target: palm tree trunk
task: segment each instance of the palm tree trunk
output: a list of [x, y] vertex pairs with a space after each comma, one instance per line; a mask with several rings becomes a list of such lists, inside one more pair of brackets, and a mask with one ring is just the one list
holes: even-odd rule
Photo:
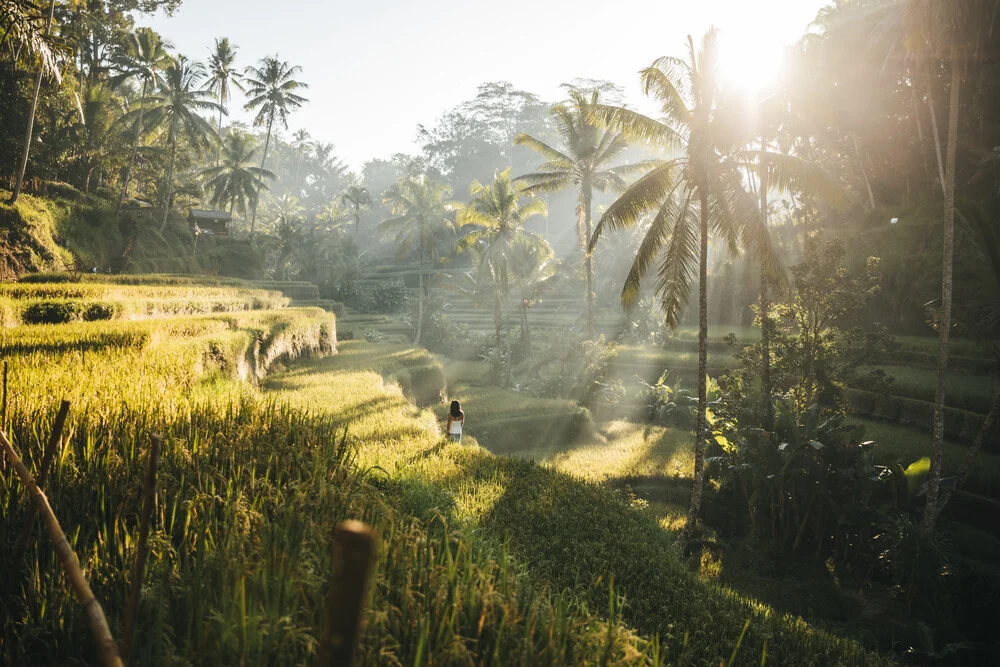
[[924, 533], [930, 533], [934, 528], [937, 516], [943, 458], [945, 387], [945, 375], [947, 371], [951, 323], [953, 274], [954, 221], [955, 176], [961, 78], [961, 66], [957, 44], [953, 44], [951, 50], [951, 83], [948, 128], [948, 141], [946, 150], [945, 173], [942, 288], [941, 309], [939, 324], [939, 347], [938, 351], [931, 462], [927, 486], [927, 495], [922, 526]]
[[[34, 120], [37, 109], [43, 75], [42, 67], [40, 65], [36, 76], [32, 101], [27, 124], [24, 148], [13, 193], [10, 201], [12, 205], [16, 203], [21, 193], [32, 141]], [[50, 4], [45, 32], [46, 37], [50, 34], [54, 16], [55, 0], [51, 0]]]
[[704, 484], [704, 468], [707, 422], [707, 338], [708, 332], [707, 311], [708, 216], [709, 217], [707, 192], [700, 187], [700, 213], [699, 294], [698, 398], [694, 452], [695, 456], [693, 484], [688, 514], [682, 534], [684, 540], [690, 537], [699, 520]]
[[175, 165], [177, 142], [176, 133], [172, 131], [171, 146], [171, 157], [168, 170], [166, 186], [166, 194], [164, 202], [164, 214], [159, 232], [162, 234], [166, 226], [171, 206], [172, 183]]
[[224, 109], [220, 103], [217, 130], [217, 138], [218, 142], [216, 160], [215, 166], [218, 168], [221, 162], [222, 138], [222, 129], [223, 113]]
[[140, 101], [140, 105], [135, 134], [129, 162], [125, 175], [122, 194], [116, 206], [116, 213], [120, 210], [123, 200], [127, 197], [128, 189], [134, 165], [141, 134], [144, 111], [144, 102], [147, 92], [148, 86], [148, 82], [144, 77], [142, 91]]
[[587, 297], [587, 335], [592, 339], [595, 335], [593, 278], [592, 255], [589, 249], [592, 235], [592, 186], [588, 179], [583, 182], [583, 199], [585, 228], [584, 251]]
[[[767, 267], [762, 264], [760, 272], [760, 301], [759, 306], [761, 322], [762, 370], [762, 412], [765, 430], [771, 430], [773, 426], [773, 407], [771, 399], [772, 390], [771, 375], [771, 324], [767, 291], [768, 287]], [[759, 186], [761, 216], [765, 234], [768, 234], [768, 165], [762, 160], [760, 166]], [[762, 137], [761, 147], [762, 153], [764, 149], [764, 142]]]
[[413, 345], [419, 346], [422, 332], [423, 314], [424, 287], [423, 278], [423, 250], [422, 247], [419, 255], [418, 276], [418, 312], [416, 332]]
[[522, 346], [526, 356], [531, 356], [531, 351], [530, 334], [528, 324], [528, 307], [522, 302], [521, 324], [522, 330]]
[[[254, 236], [256, 216], [259, 204], [260, 193], [263, 181], [261, 177], [258, 181], [252, 216], [250, 234], [250, 239], [252, 242]], [[274, 112], [272, 111], [269, 116], [266, 139], [260, 168], [262, 173], [264, 169], [270, 140], [274, 117]]]
[[867, 192], [870, 204], [873, 210], [875, 207], [875, 202], [871, 185], [867, 171], [865, 167], [857, 138], [855, 133], [852, 129], [851, 135], [856, 155], [859, 162], [859, 166]]

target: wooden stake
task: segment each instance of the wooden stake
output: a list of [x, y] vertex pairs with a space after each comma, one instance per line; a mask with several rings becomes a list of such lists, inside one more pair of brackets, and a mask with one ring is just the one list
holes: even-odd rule
[[7, 420], [8, 394], [8, 360], [5, 359], [3, 363], [3, 375], [2, 398], [2, 415], [0, 415], [0, 428], [6, 431], [8, 427]]
[[81, 569], [78, 558], [69, 543], [44, 493], [40, 490], [31, 474], [17, 453], [4, 431], [0, 430], [0, 443], [7, 459], [17, 472], [22, 482], [27, 488], [45, 524], [59, 558], [89, 622], [93, 636], [97, 644], [101, 664], [107, 667], [124, 667], [101, 605], [96, 599]]
[[[46, 487], [49, 470], [59, 444], [64, 426], [70, 407], [70, 401], [63, 400], [57, 414], [49, 440], [46, 447], [39, 471], [37, 486], [42, 490]], [[29, 503], [27, 513], [17, 545], [15, 553], [15, 563], [20, 563], [23, 558], [29, 542], [37, 514], [37, 508]]]
[[336, 527], [333, 551], [333, 580], [326, 602], [324, 628], [320, 643], [318, 667], [351, 667], [358, 638], [363, 632], [363, 619], [375, 549], [375, 533], [360, 521], [345, 521]]
[[144, 577], [144, 569], [148, 548], [148, 537], [150, 521], [155, 500], [158, 461], [162, 445], [162, 438], [158, 435], [152, 435], [151, 446], [143, 487], [144, 500], [142, 510], [136, 559], [133, 571], [130, 593], [127, 605], [124, 640], [121, 651], [128, 659], [131, 654], [132, 643], [142, 584]]

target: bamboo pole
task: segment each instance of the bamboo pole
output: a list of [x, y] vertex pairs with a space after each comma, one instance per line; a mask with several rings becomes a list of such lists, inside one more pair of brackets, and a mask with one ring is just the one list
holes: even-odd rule
[[76, 555], [69, 543], [44, 493], [40, 490], [31, 474], [17, 453], [4, 431], [0, 430], [0, 442], [6, 458], [15, 469], [22, 482], [26, 487], [39, 512], [54, 543], [54, 547], [79, 601], [88, 619], [97, 646], [101, 664], [107, 667], [124, 667], [101, 605], [96, 599], [83, 573]]
[[[59, 444], [61, 440], [62, 433], [71, 405], [69, 401], [63, 400], [56, 417], [50, 437], [44, 452], [36, 485], [42, 490], [46, 487], [49, 470]], [[29, 503], [27, 513], [17, 545], [16, 550], [15, 563], [20, 563], [27, 548], [33, 529], [35, 520], [37, 516], [37, 508]]]
[[363, 632], [365, 607], [375, 550], [375, 533], [362, 522], [350, 520], [338, 525], [335, 532], [333, 551], [333, 581], [326, 600], [324, 630], [321, 638], [317, 664], [321, 667], [351, 667], [358, 638]]
[[130, 657], [141, 588], [144, 577], [144, 570], [148, 547], [148, 537], [150, 521], [155, 500], [158, 461], [162, 446], [162, 437], [154, 434], [151, 439], [151, 447], [143, 487], [144, 500], [142, 510], [136, 559], [134, 567], [127, 606], [124, 639], [122, 651], [126, 658]]

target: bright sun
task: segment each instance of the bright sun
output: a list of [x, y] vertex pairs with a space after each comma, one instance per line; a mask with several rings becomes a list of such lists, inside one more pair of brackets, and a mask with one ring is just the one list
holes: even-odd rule
[[721, 32], [720, 39], [720, 65], [721, 75], [726, 84], [752, 93], [763, 91], [778, 80], [782, 72], [785, 44], [778, 37], [768, 37], [768, 30], [753, 30], [753, 26], [747, 26], [737, 30], [731, 28]]

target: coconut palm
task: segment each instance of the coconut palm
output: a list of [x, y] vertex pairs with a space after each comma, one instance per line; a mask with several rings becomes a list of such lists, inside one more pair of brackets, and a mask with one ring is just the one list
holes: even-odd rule
[[[969, 64], [975, 61], [976, 51], [980, 48], [984, 31], [993, 32], [997, 9], [996, 3], [971, 0], [961, 2], [943, 3], [932, 0], [898, 0], [883, 3], [876, 8], [884, 14], [874, 35], [882, 39], [891, 35], [888, 43], [905, 51], [910, 62], [921, 58], [950, 73], [947, 138], [944, 154], [942, 181], [944, 210], [941, 302], [937, 320], [939, 338], [934, 409], [932, 448], [922, 529], [926, 532], [932, 532], [940, 509], [939, 498], [944, 456], [944, 429], [945, 379], [948, 368], [949, 346], [952, 323], [956, 157], [959, 127], [960, 95]], [[931, 103], [931, 120], [940, 173], [941, 151], [937, 120]]]
[[182, 136], [188, 145], [198, 154], [212, 146], [217, 137], [214, 128], [199, 112], [215, 112], [223, 107], [210, 99], [212, 94], [200, 86], [206, 75], [204, 66], [199, 63], [192, 63], [182, 56], [164, 72], [164, 83], [158, 92], [150, 98], [150, 107], [147, 115], [150, 128], [166, 132], [170, 153], [163, 204], [164, 211], [160, 231], [165, 228], [169, 215], [178, 142]]
[[587, 328], [589, 336], [594, 334], [594, 299], [592, 253], [592, 204], [594, 191], [603, 192], [609, 189], [623, 191], [627, 184], [624, 178], [627, 174], [651, 167], [649, 163], [613, 167], [609, 165], [629, 147], [626, 138], [620, 133], [602, 128], [589, 117], [588, 108], [600, 103], [599, 91], [594, 90], [588, 98], [582, 91], [572, 90], [570, 104], [559, 104], [552, 108], [551, 113], [563, 143], [563, 149], [555, 148], [527, 134], [521, 134], [514, 139], [515, 143], [527, 146], [543, 155], [548, 161], [539, 166], [538, 172], [520, 177], [523, 182], [530, 184], [533, 192], [555, 192], [574, 186], [580, 187], [578, 214], [578, 230], [583, 250], [587, 296]]
[[400, 261], [416, 247], [418, 258], [418, 315], [414, 344], [419, 345], [422, 331], [423, 305], [425, 294], [425, 260], [434, 262], [438, 257], [438, 238], [454, 229], [447, 215], [455, 206], [445, 200], [450, 194], [450, 187], [423, 175], [406, 177], [400, 180], [383, 195], [383, 204], [390, 208], [395, 217], [382, 221], [379, 230], [394, 233], [397, 246], [397, 257]]
[[296, 157], [296, 165], [295, 174], [293, 182], [293, 189], [297, 195], [300, 195], [302, 190], [300, 180], [302, 166], [311, 146], [311, 136], [307, 130], [301, 128], [292, 135], [292, 146], [295, 151]]
[[8, 52], [11, 62], [37, 66], [42, 75], [59, 79], [59, 64], [58, 59], [60, 44], [52, 35], [51, 28], [55, 3], [50, 0], [47, 12], [43, 14], [35, 0], [6, 0], [0, 3], [0, 51]]
[[112, 66], [119, 73], [110, 79], [111, 87], [117, 87], [128, 81], [139, 79], [142, 83], [139, 105], [137, 113], [128, 113], [125, 118], [135, 117], [135, 127], [134, 138], [129, 160], [125, 173], [122, 194], [118, 203], [119, 208], [128, 195], [128, 189], [143, 128], [145, 105], [147, 94], [163, 83], [163, 72], [174, 65], [174, 61], [167, 51], [172, 45], [163, 41], [158, 33], [148, 28], [140, 28], [129, 35], [122, 49], [112, 57]]
[[458, 241], [459, 250], [473, 246], [482, 246], [479, 261], [479, 275], [488, 274], [493, 277], [498, 295], [496, 302], [501, 313], [495, 319], [497, 325], [495, 333], [497, 345], [501, 343], [501, 329], [500, 324], [503, 320], [503, 309], [509, 297], [513, 276], [511, 257], [514, 244], [526, 236], [523, 226], [525, 221], [536, 215], [544, 214], [547, 209], [545, 201], [531, 197], [526, 203], [520, 200], [530, 197], [528, 184], [523, 181], [511, 180], [509, 168], [495, 174], [494, 181], [486, 186], [475, 180], [470, 187], [471, 201], [467, 204], [459, 207], [456, 223], [467, 230]]
[[230, 214], [238, 211], [244, 218], [248, 210], [256, 204], [259, 189], [268, 187], [262, 181], [275, 179], [275, 174], [256, 166], [257, 147], [255, 137], [249, 133], [234, 129], [230, 129], [221, 143], [221, 163], [215, 167], [203, 170], [202, 174], [207, 180], [206, 187], [213, 193], [210, 202], [213, 208], [228, 204]]
[[[231, 88], [235, 87], [242, 92], [243, 88], [240, 82], [242, 74], [234, 68], [238, 48], [230, 44], [229, 38], [216, 38], [213, 50], [209, 58], [208, 67], [208, 78], [205, 83], [206, 88], [213, 91], [220, 106], [218, 118], [217, 133], [221, 141], [222, 137], [222, 119], [231, 98]], [[216, 166], [220, 166], [222, 146], [220, 142], [216, 155]]]
[[355, 183], [348, 187], [342, 197], [344, 204], [351, 206], [355, 224], [355, 238], [359, 237], [361, 216], [362, 209], [369, 209], [373, 203], [368, 189], [359, 183]]
[[550, 289], [559, 278], [558, 263], [550, 246], [540, 236], [533, 234], [523, 234], [512, 243], [510, 254], [512, 271], [511, 275], [515, 294], [519, 301], [521, 324], [521, 344], [524, 352], [531, 355], [531, 341], [528, 316], [529, 310], [539, 302], [543, 294]]
[[[248, 111], [256, 111], [254, 126], [267, 126], [265, 145], [262, 154], [260, 169], [264, 170], [273, 127], [276, 120], [287, 129], [288, 115], [308, 100], [293, 92], [309, 86], [293, 78], [302, 70], [300, 66], [291, 66], [285, 61], [279, 60], [277, 56], [263, 58], [257, 67], [251, 66], [246, 67], [245, 78], [249, 100], [244, 107]], [[252, 211], [250, 237], [253, 238], [257, 209], [256, 203]]]
[[790, 155], [748, 150], [742, 142], [740, 115], [728, 105], [717, 74], [719, 42], [715, 28], [706, 33], [698, 50], [689, 36], [687, 59], [662, 57], [640, 73], [645, 92], [659, 101], [663, 118], [658, 120], [624, 108], [594, 105], [589, 110], [594, 118], [622, 132], [627, 137], [681, 152], [679, 156], [661, 162], [632, 185], [605, 212], [595, 230], [591, 245], [595, 245], [605, 228], [616, 229], [634, 226], [648, 215], [654, 216], [638, 250], [622, 291], [623, 306], [630, 308], [639, 301], [640, 282], [659, 257], [660, 266], [655, 286], [667, 324], [675, 328], [697, 274], [699, 317], [699, 371], [694, 480], [684, 535], [689, 535], [698, 522], [704, 481], [704, 459], [707, 430], [707, 273], [709, 236], [714, 234], [735, 254], [742, 246], [751, 249], [764, 266], [775, 267], [773, 253], [755, 202], [744, 189], [741, 174], [745, 167], [765, 159], [775, 185], [786, 186], [794, 173], [799, 182], [826, 181], [825, 177]]
[[[16, 203], [20, 195], [30, 153], [34, 121], [43, 77], [47, 75], [60, 80], [60, 74], [55, 65], [52, 48], [49, 42], [54, 16], [55, 0], [50, 0], [44, 32], [40, 34], [35, 30], [29, 30], [28, 34], [22, 36], [17, 40], [26, 44], [38, 62], [38, 67], [28, 119], [24, 147], [10, 204]], [[21, 18], [28, 16], [27, 11], [29, 7], [21, 2], [16, 2], [11, 6], [6, 6], [0, 10], [0, 26], [5, 26], [5, 34], [10, 34], [11, 28], [22, 23]], [[29, 28], [36, 24], [29, 20], [25, 22]]]

